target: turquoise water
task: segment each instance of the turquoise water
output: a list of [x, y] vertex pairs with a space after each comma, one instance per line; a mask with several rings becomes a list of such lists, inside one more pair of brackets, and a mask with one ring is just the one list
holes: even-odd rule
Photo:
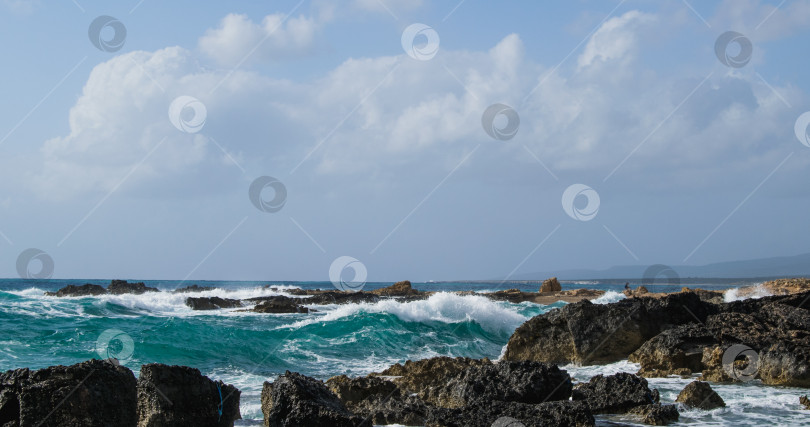
[[[404, 303], [388, 300], [373, 304], [311, 306], [319, 312], [306, 314], [259, 314], [230, 309], [214, 311], [193, 311], [183, 304], [188, 296], [219, 296], [239, 299], [280, 294], [286, 288], [330, 288], [332, 284], [320, 282], [197, 282], [222, 289], [194, 294], [174, 294], [169, 291], [191, 283], [164, 281], [145, 282], [164, 292], [133, 295], [63, 298], [47, 297], [42, 294], [69, 284], [93, 283], [105, 285], [110, 281], [58, 280], [42, 281], [0, 280], [0, 326], [4, 332], [0, 340], [0, 370], [23, 367], [38, 368], [59, 364], [73, 364], [90, 358], [115, 357], [137, 374], [141, 365], [154, 362], [193, 366], [212, 378], [236, 385], [242, 390], [242, 425], [255, 425], [262, 418], [259, 399], [262, 384], [289, 369], [322, 379], [339, 374], [362, 375], [381, 370], [395, 363], [441, 355], [497, 359], [515, 328], [533, 316], [563, 305], [559, 303], [548, 306], [524, 303], [495, 302], [481, 296], [461, 296], [441, 291], [427, 300]], [[443, 291], [462, 290], [490, 291], [510, 287], [536, 291], [538, 284], [458, 283], [414, 284], [419, 289]], [[771, 413], [743, 396], [735, 408], [747, 418], [753, 414], [776, 422], [792, 413]], [[634, 373], [637, 366], [613, 366], [580, 368], [573, 366], [567, 368], [581, 381], [601, 370], [624, 369]], [[793, 391], [768, 387], [757, 387], [771, 397], [784, 399], [786, 409]], [[588, 287], [619, 291], [621, 284], [569, 283], [563, 288]], [[670, 394], [683, 384], [674, 380], [661, 384], [662, 390]], [[607, 302], [624, 297], [612, 291], [602, 302]], [[366, 290], [386, 286], [390, 283], [366, 284]], [[698, 413], [693, 421], [713, 422]], [[721, 283], [701, 287], [725, 287]], [[275, 292], [263, 285], [278, 287]]]

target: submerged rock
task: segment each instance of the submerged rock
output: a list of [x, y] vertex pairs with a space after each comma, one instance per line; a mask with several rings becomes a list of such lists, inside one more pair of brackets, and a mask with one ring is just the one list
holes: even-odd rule
[[235, 387], [219, 381], [214, 381], [202, 375], [198, 369], [182, 366], [172, 366], [161, 364], [148, 364], [142, 366], [137, 384], [137, 404], [139, 416], [138, 427], [232, 427], [235, 420], [241, 419], [239, 407], [241, 392]]
[[45, 295], [50, 296], [62, 297], [77, 296], [93, 296], [106, 294], [107, 290], [102, 286], [91, 284], [85, 284], [83, 285], [68, 285], [55, 292], [45, 292]]
[[679, 421], [679, 412], [676, 405], [672, 404], [664, 405], [657, 403], [648, 405], [640, 406], [631, 409], [628, 413], [639, 416], [644, 424], [660, 426], [658, 425], [667, 425], [670, 423]]
[[659, 402], [659, 394], [657, 390], [649, 388], [646, 379], [629, 373], [618, 373], [610, 376], [598, 375], [591, 378], [589, 382], [577, 384], [574, 388], [572, 394], [572, 400], [581, 401], [587, 405], [594, 414], [611, 414], [624, 413], [635, 407], [654, 404]]
[[125, 280], [112, 280], [111, 284], [107, 288], [108, 293], [116, 295], [123, 294], [142, 294], [148, 292], [160, 292], [157, 288], [145, 286], [145, 283], [141, 282], [130, 283]]
[[707, 382], [698, 381], [694, 381], [686, 386], [679, 394], [676, 401], [682, 403], [688, 407], [709, 410], [726, 406], [723, 400], [711, 387]]
[[261, 396], [261, 405], [264, 416], [264, 425], [268, 427], [295, 427], [318, 426], [352, 427], [361, 425], [363, 420], [351, 413], [331, 390], [322, 382], [294, 372], [287, 371], [272, 383], [265, 382], [263, 388]]
[[808, 399], [807, 395], [802, 395], [804, 396], [800, 396], [799, 401], [800, 404], [804, 406], [804, 409], [809, 410], [810, 410], [810, 399]]
[[227, 308], [241, 307], [242, 305], [241, 301], [233, 299], [229, 299], [217, 297], [190, 297], [186, 299], [185, 304], [194, 310], [213, 310]]
[[27, 369], [19, 369], [0, 374], [0, 426], [29, 426], [102, 427], [131, 427], [137, 424], [136, 379], [130, 370], [107, 361], [90, 360], [69, 366], [54, 366], [34, 371]]

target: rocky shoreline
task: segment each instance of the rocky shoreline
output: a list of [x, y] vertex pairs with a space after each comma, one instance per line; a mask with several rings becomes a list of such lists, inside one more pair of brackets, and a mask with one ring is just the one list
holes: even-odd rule
[[[759, 380], [764, 385], [810, 388], [810, 279], [789, 279], [762, 284], [774, 296], [723, 303], [723, 293], [688, 289], [669, 294], [655, 294], [639, 289], [628, 292], [628, 298], [611, 304], [591, 304], [591, 293], [579, 292], [578, 301], [531, 318], [513, 332], [501, 360], [438, 357], [396, 364], [384, 370], [361, 377], [336, 376], [323, 381], [289, 371], [264, 384], [260, 399], [265, 426], [347, 426], [396, 424], [434, 426], [527, 426], [554, 425], [593, 426], [597, 415], [617, 414], [629, 421], [661, 426], [678, 420], [682, 409], [709, 410], [726, 405], [709, 383], [733, 384]], [[239, 419], [240, 392], [236, 387], [209, 379], [193, 368], [155, 364], [142, 365], [139, 378], [114, 360], [92, 360], [69, 366], [56, 366], [33, 371], [26, 368], [0, 373], [0, 426], [58, 425], [65, 426], [231, 426]], [[186, 302], [192, 309], [212, 310], [237, 307], [263, 312], [306, 313], [313, 305], [352, 302], [372, 302], [390, 298], [407, 301], [427, 298], [431, 293], [414, 290], [408, 281], [363, 293], [302, 290], [289, 293], [306, 298], [308, 308], [295, 297], [281, 296], [254, 298], [244, 301], [221, 298], [188, 298]], [[640, 365], [640, 371], [595, 376], [582, 382], [558, 366], [569, 362], [584, 365], [605, 364], [627, 359]], [[67, 286], [52, 296], [97, 295], [114, 292], [157, 292], [141, 283], [116, 282], [112, 290], [95, 285]], [[644, 379], [672, 376], [699, 380], [687, 384], [674, 403], [662, 403], [659, 392]], [[486, 295], [491, 298], [521, 303], [543, 296], [563, 296], [550, 279], [537, 294], [512, 290]], [[808, 397], [796, 395], [795, 408], [810, 407]], [[757, 294], [755, 289], [740, 289], [737, 294]], [[199, 287], [174, 292], [199, 292]]]

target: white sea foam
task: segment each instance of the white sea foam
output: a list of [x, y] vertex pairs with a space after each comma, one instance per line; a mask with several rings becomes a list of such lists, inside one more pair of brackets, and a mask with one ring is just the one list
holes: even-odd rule
[[607, 304], [619, 301], [624, 299], [627, 297], [623, 293], [614, 291], [606, 291], [605, 294], [591, 301], [592, 303], [599, 304]]
[[751, 288], [745, 290], [741, 295], [740, 292], [741, 288], [732, 288], [725, 291], [724, 296], [724, 302], [730, 302], [737, 301], [747, 299], [756, 299], [772, 295], [761, 283]]
[[390, 313], [407, 322], [426, 322], [433, 321], [447, 323], [458, 323], [468, 321], [474, 321], [490, 332], [511, 332], [529, 318], [518, 313], [516, 308], [509, 307], [508, 303], [495, 302], [483, 296], [471, 295], [461, 296], [453, 293], [439, 292], [425, 300], [406, 302], [401, 302], [394, 300], [385, 300], [374, 303], [347, 304], [338, 306], [318, 306], [318, 309], [327, 309], [326, 314], [306, 319], [284, 327], [300, 327], [315, 323], [333, 321], [360, 313]]

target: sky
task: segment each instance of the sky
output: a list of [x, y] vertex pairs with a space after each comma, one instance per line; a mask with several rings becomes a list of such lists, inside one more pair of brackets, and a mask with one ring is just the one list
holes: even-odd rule
[[200, 2], [0, 0], [0, 98], [0, 277], [208, 280], [405, 280], [505, 279], [530, 272], [634, 264], [692, 265], [810, 252], [810, 143], [808, 139], [810, 0], [488, 2], [484, 1], [325, 0]]

